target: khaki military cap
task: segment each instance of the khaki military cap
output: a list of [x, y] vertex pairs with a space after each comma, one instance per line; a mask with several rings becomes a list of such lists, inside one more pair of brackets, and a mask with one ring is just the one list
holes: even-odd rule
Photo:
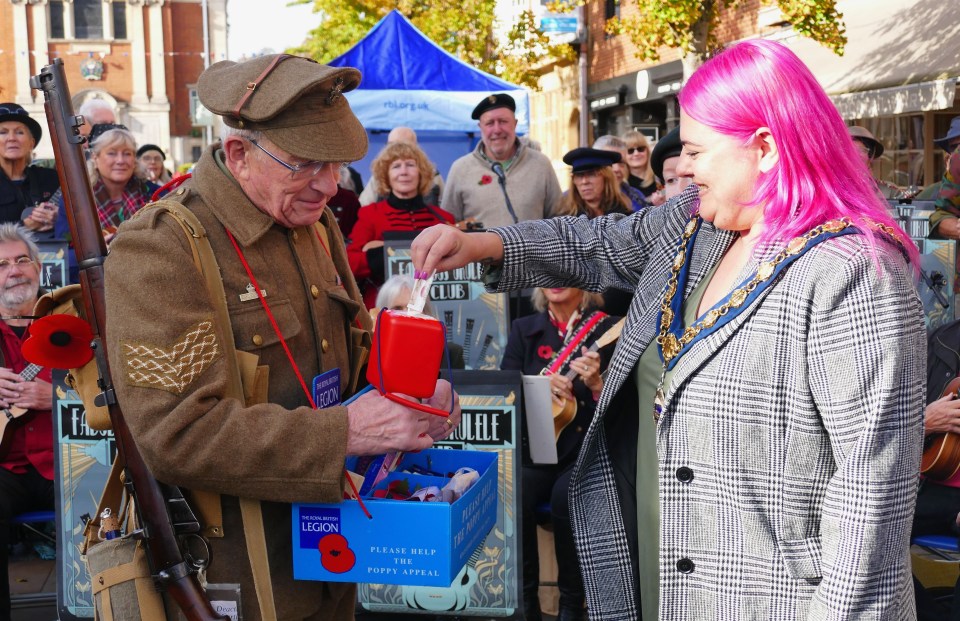
[[307, 160], [348, 162], [359, 160], [366, 154], [368, 146], [367, 134], [342, 94], [357, 87], [360, 81], [360, 72], [354, 68], [325, 66], [307, 58], [281, 54], [263, 56], [245, 62], [223, 61], [212, 65], [201, 74], [198, 83], [198, 97], [203, 105], [222, 118], [229, 127], [260, 131], [272, 142], [290, 154]]

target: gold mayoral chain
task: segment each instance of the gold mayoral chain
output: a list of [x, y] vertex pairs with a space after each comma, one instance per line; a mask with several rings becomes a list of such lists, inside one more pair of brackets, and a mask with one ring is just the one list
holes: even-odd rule
[[[734, 290], [722, 304], [712, 309], [692, 325], [685, 328], [680, 336], [670, 331], [674, 318], [673, 299], [677, 293], [680, 273], [686, 262], [690, 238], [696, 234], [701, 221], [697, 212], [693, 212], [680, 238], [661, 305], [660, 331], [656, 339], [661, 349], [663, 364], [663, 371], [656, 391], [653, 418], [658, 421], [663, 409], [665, 398], [663, 387], [666, 373], [672, 360], [705, 329], [709, 330], [733, 309], [741, 307], [755, 289], [774, 275], [778, 266], [786, 260], [796, 257], [809, 248], [811, 241], [826, 233], [836, 234], [853, 225], [847, 217], [830, 220], [793, 239], [775, 256], [759, 264], [752, 278]], [[896, 230], [887, 225], [870, 221], [864, 221], [868, 226], [891, 237], [902, 245]]]

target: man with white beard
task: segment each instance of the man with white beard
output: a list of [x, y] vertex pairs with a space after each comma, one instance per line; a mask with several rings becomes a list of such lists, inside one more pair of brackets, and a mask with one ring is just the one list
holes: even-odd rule
[[0, 449], [0, 621], [10, 621], [10, 598], [7, 565], [8, 555], [9, 521], [11, 517], [27, 511], [50, 510], [54, 504], [53, 483], [52, 400], [51, 370], [44, 368], [35, 375], [22, 355], [21, 350], [38, 296], [41, 264], [38, 249], [29, 230], [14, 223], [0, 224], [0, 340], [0, 412], [6, 424]]

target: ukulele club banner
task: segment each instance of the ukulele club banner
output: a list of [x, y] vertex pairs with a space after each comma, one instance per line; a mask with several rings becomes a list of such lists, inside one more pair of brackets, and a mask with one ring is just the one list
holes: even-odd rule
[[68, 284], [67, 244], [63, 241], [39, 241], [37, 244], [40, 251], [41, 266], [40, 275], [40, 289], [50, 291]]
[[[455, 343], [462, 346], [466, 369], [481, 370], [495, 370], [499, 368], [509, 333], [509, 311], [507, 293], [487, 293], [481, 281], [481, 266], [477, 262], [459, 269], [437, 273], [431, 286], [430, 300], [438, 319], [444, 323], [448, 343]], [[409, 248], [416, 233], [389, 233], [385, 234], [385, 278], [401, 274], [414, 274]]]
[[467, 562], [448, 587], [432, 587], [377, 584], [359, 584], [358, 601], [366, 611], [383, 614], [382, 618], [387, 619], [396, 614], [498, 618], [513, 617], [519, 609], [520, 595], [518, 591], [521, 579], [519, 528], [520, 513], [517, 481], [519, 476], [518, 441], [520, 431], [517, 405], [521, 397], [521, 377], [518, 371], [453, 371], [452, 384], [460, 396], [462, 412], [461, 423], [448, 439], [435, 445], [439, 448], [492, 451], [498, 452], [498, 466], [496, 523], [484, 541], [476, 547]]
[[53, 374], [54, 401], [53, 406], [55, 445], [60, 448], [55, 453], [55, 497], [57, 504], [57, 557], [56, 561], [59, 620], [94, 619], [94, 611], [90, 580], [79, 551], [82, 543], [85, 520], [95, 513], [116, 452], [112, 431], [99, 431], [88, 426], [83, 405], [76, 392], [65, 384], [66, 371], [54, 369]]

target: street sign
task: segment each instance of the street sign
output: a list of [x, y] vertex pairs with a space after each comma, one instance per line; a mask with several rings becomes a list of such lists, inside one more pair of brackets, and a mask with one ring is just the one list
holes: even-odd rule
[[556, 33], [576, 33], [577, 29], [577, 19], [575, 15], [552, 15], [541, 18], [540, 25], [541, 30], [545, 33], [551, 34]]

